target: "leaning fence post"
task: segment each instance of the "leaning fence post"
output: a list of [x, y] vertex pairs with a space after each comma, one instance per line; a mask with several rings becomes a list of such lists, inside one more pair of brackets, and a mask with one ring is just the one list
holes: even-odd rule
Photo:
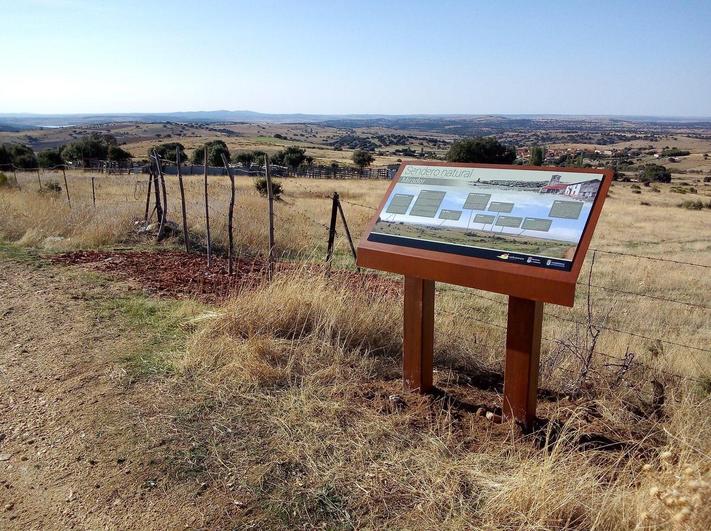
[[157, 236], [157, 240], [161, 240], [164, 236], [165, 224], [167, 217], [167, 197], [165, 181], [164, 177], [163, 177], [160, 159], [155, 149], [153, 151], [153, 156], [156, 166], [157, 176], [155, 189], [156, 193], [156, 202], [159, 203], [160, 196], [158, 183], [160, 183], [160, 188], [162, 188], [162, 211], [158, 209], [159, 225], [159, 230]]
[[[357, 263], [357, 255], [348, 226], [346, 220], [340, 201], [337, 196], [336, 202], [344, 228], [351, 251], [355, 262]], [[358, 272], [360, 271], [359, 267], [355, 267]]]
[[329, 229], [327, 252], [326, 262], [329, 264], [332, 258], [334, 243], [336, 231], [336, 225], [338, 202], [339, 201], [337, 192], [334, 192], [332, 199], [332, 207], [330, 224]]
[[165, 177], [162, 171], [162, 166], [160, 158], [155, 149], [154, 152], [158, 174], [161, 183], [163, 204], [163, 215], [164, 221], [167, 221], [167, 189]]
[[233, 263], [234, 259], [233, 223], [233, 218], [235, 198], [235, 179], [224, 153], [221, 155], [224, 167], [227, 171], [231, 185], [231, 191], [228, 215], [228, 274], [232, 276], [234, 269]]
[[96, 207], [96, 203], [95, 184], [95, 177], [91, 175], [92, 198], [92, 200], [94, 208]]
[[41, 168], [37, 167], [37, 174], [39, 186], [39, 191], [42, 191], [42, 183], [40, 175], [40, 169]]
[[144, 222], [147, 223], [149, 218], [150, 196], [152, 189], [153, 174], [152, 169], [149, 173], [148, 186], [146, 200], [144, 218]]
[[207, 263], [208, 269], [211, 265], [211, 243], [210, 222], [209, 215], [208, 192], [208, 167], [207, 156], [208, 150], [206, 145], [204, 148], [204, 191], [205, 213], [206, 225], [207, 247]]
[[67, 198], [68, 203], [71, 210], [71, 202], [67, 179], [66, 174], [65, 168], [66, 167], [62, 166], [63, 178], [65, 186], [65, 190]]
[[[161, 203], [160, 194], [160, 184], [157, 172], [154, 172], [152, 166], [152, 162], [151, 160], [150, 171], [151, 178], [153, 181], [153, 189], [155, 197], [155, 205], [154, 209], [156, 212], [158, 222], [160, 223], [163, 216], [163, 211]], [[150, 218], [152, 218], [152, 212]]]
[[274, 232], [274, 221], [273, 198], [273, 191], [268, 156], [265, 154], [265, 170], [267, 186], [269, 223], [269, 237], [268, 244], [269, 242], [268, 259], [268, 278], [271, 282], [274, 270], [274, 247], [275, 243]]
[[184, 188], [181, 170], [180, 151], [178, 146], [176, 146], [176, 158], [177, 172], [179, 184], [180, 193], [181, 197], [181, 204], [183, 227], [184, 240], [186, 252], [189, 252], [189, 241], [187, 224], [186, 213], [186, 208]]

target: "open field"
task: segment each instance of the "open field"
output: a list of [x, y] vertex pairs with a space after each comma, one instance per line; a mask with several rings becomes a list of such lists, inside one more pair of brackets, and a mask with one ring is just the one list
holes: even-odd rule
[[[138, 249], [155, 253], [180, 247], [180, 235], [159, 245], [134, 231], [134, 220], [143, 218], [147, 175], [95, 175], [97, 206], [93, 208], [90, 173], [68, 172], [72, 209], [63, 194], [38, 194], [37, 173], [17, 173], [22, 190], [0, 189], [0, 235], [5, 242], [0, 253], [3, 289], [0, 369], [4, 412], [13, 420], [0, 439], [5, 475], [0, 522], [16, 527], [99, 526], [120, 521], [125, 528], [161, 528], [186, 523], [189, 527], [334, 528], [708, 528], [711, 491], [711, 302], [711, 211], [679, 208], [681, 200], [711, 198], [711, 186], [698, 175], [674, 175], [672, 183], [647, 187], [614, 182], [601, 219], [581, 278], [575, 309], [546, 307], [541, 372], [540, 431], [526, 437], [512, 425], [491, 423], [476, 411], [499, 412], [505, 297], [440, 284], [437, 294], [435, 374], [439, 395], [423, 397], [403, 393], [400, 386], [401, 298], [396, 292], [353, 288], [338, 276], [327, 278], [307, 265], [324, 261], [332, 192], [339, 192], [352, 234], [360, 237], [388, 182], [283, 179], [284, 199], [276, 203], [276, 242], [279, 259], [296, 266], [225, 301], [149, 295], [136, 275], [120, 281], [98, 262], [69, 267], [48, 262], [56, 252], [99, 248], [111, 256]], [[252, 178], [238, 177], [235, 231], [237, 254], [244, 259], [264, 258], [267, 245], [266, 200], [255, 192]], [[193, 253], [201, 253], [205, 242], [201, 176], [186, 176], [188, 220]], [[213, 237], [219, 252], [226, 248], [227, 177], [211, 176], [210, 197]], [[355, 270], [339, 226], [334, 268]], [[177, 178], [168, 176], [169, 218], [180, 225]], [[103, 406], [90, 410], [68, 390], [79, 387]], [[75, 348], [98, 322], [88, 344], [96, 357]], [[46, 172], [41, 180], [63, 182], [61, 173]], [[31, 315], [52, 325], [38, 328], [27, 324]], [[593, 346], [593, 365], [585, 371], [583, 360]], [[43, 476], [44, 468], [64, 471]], [[593, 345], [591, 331], [601, 331]]]

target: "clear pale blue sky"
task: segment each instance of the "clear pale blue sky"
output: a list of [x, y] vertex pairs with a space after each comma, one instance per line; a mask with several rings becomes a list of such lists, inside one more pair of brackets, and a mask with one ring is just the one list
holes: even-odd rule
[[711, 116], [711, 1], [661, 2], [562, 1], [558, 2], [432, 1], [274, 1], [0, 0], [0, 112], [68, 113], [73, 112], [155, 112], [193, 110], [246, 109], [267, 112], [338, 113], [540, 113]]

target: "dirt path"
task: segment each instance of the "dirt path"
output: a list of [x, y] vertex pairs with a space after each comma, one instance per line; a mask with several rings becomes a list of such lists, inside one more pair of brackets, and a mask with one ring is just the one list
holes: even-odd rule
[[121, 324], [100, 322], [89, 301], [109, 297], [127, 288], [118, 284], [100, 286], [64, 268], [17, 259], [0, 249], [0, 529], [194, 528], [209, 525], [211, 509], [204, 497], [197, 498], [198, 486], [170, 481], [160, 475], [168, 441], [157, 440], [155, 427], [163, 416], [155, 399], [163, 391], [156, 382], [128, 385], [123, 380], [120, 359], [122, 350], [135, 338], [135, 332], [121, 329]]

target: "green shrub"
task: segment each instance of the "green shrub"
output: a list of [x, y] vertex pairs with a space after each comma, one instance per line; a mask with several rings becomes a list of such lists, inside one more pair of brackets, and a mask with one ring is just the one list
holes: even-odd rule
[[58, 194], [62, 191], [62, 187], [55, 181], [48, 181], [42, 185], [41, 193], [50, 194]]
[[656, 164], [646, 164], [640, 169], [639, 176], [640, 181], [663, 182], [667, 183], [671, 182], [671, 172], [664, 166]]
[[[260, 195], [266, 197], [268, 194], [267, 180], [263, 177], [255, 179], [255, 187]], [[272, 193], [275, 200], [280, 200], [283, 192], [283, 186], [278, 182], [272, 180]]]
[[686, 150], [682, 150], [676, 147], [667, 147], [662, 150], [661, 156], [666, 157], [671, 157], [686, 156], [690, 154], [690, 151]]
[[670, 191], [674, 193], [685, 194], [687, 193], [687, 189], [679, 186], [672, 186], [670, 189]]
[[57, 148], [58, 149], [49, 149], [39, 152], [37, 156], [38, 163], [40, 167], [45, 168], [51, 168], [63, 165], [64, 161], [61, 155], [61, 149]]
[[[208, 165], [216, 167], [222, 167], [223, 165], [222, 154], [229, 161], [231, 157], [229, 150], [225, 142], [221, 140], [214, 140], [206, 143], [202, 146], [196, 148], [192, 155], [191, 162], [196, 165], [200, 165], [204, 163], [204, 148], [207, 147], [208, 153]], [[173, 159], [175, 159], [175, 155], [173, 153]]]
[[511, 164], [516, 158], [516, 152], [514, 148], [503, 144], [493, 137], [480, 137], [478, 138], [466, 138], [455, 141], [451, 146], [447, 154], [447, 161], [453, 162], [487, 163], [494, 164]]
[[711, 209], [711, 200], [705, 203], [700, 200], [685, 200], [678, 204], [677, 207], [684, 208], [690, 210], [701, 210], [705, 208]]

